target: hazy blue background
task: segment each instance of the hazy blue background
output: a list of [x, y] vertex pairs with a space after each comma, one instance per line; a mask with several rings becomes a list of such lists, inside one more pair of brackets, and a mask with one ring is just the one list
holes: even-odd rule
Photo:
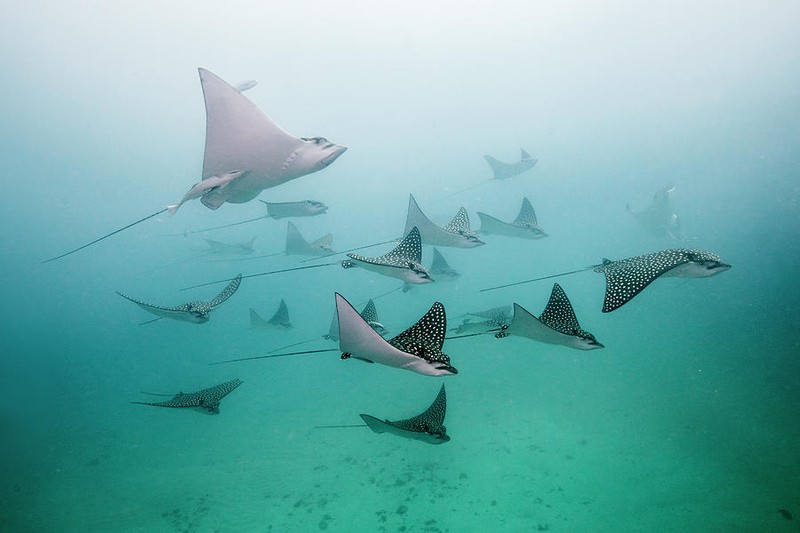
[[[795, 531], [800, 514], [800, 366], [798, 362], [800, 185], [800, 8], [796, 2], [485, 2], [170, 2], [34, 2], [3, 2], [0, 152], [5, 197], [0, 228], [3, 331], [0, 337], [0, 529], [10, 531], [398, 531], [532, 530]], [[676, 183], [676, 207], [691, 245], [719, 253], [734, 269], [710, 280], [660, 280], [623, 309], [602, 316], [603, 279], [590, 273], [562, 280], [581, 321], [608, 348], [588, 354], [517, 339], [476, 338], [445, 343], [461, 374], [447, 379], [449, 443], [438, 448], [359, 430], [313, 430], [316, 424], [356, 423], [360, 412], [396, 419], [419, 413], [434, 398], [440, 380], [339, 360], [333, 354], [209, 368], [209, 361], [251, 355], [327, 333], [336, 290], [355, 303], [393, 289], [398, 282], [364, 272], [331, 267], [250, 281], [203, 326], [166, 321], [139, 327], [150, 315], [114, 294], [115, 290], [164, 305], [212, 296], [217, 287], [178, 292], [186, 284], [295, 265], [294, 257], [244, 262], [209, 262], [201, 239], [162, 236], [249, 218], [265, 212], [259, 201], [209, 211], [194, 201], [172, 218], [154, 220], [56, 263], [40, 262], [177, 201], [200, 176], [206, 117], [196, 67], [205, 67], [232, 83], [255, 78], [260, 84], [246, 94], [277, 123], [297, 136], [323, 136], [350, 149], [328, 169], [261, 193], [269, 201], [320, 200], [331, 207], [325, 216], [295, 221], [309, 240], [332, 231], [336, 250], [391, 238], [402, 232], [409, 192], [433, 221], [444, 224], [463, 204], [478, 227], [477, 210], [511, 221], [524, 195], [531, 199], [548, 238], [536, 243], [488, 236], [486, 246], [472, 250], [441, 250], [463, 277], [377, 300], [381, 320], [396, 334], [441, 299], [454, 327], [460, 314], [516, 301], [538, 315], [552, 287], [546, 282], [482, 294], [480, 288], [676, 246], [642, 232], [624, 209], [645, 207], [661, 186]], [[246, 382], [224, 402], [219, 417], [131, 405], [141, 390], [195, 390], [236, 377]], [[258, 254], [282, 250], [286, 222], [267, 220], [207, 235], [230, 243], [255, 239]], [[513, 162], [521, 146], [540, 161], [531, 173], [448, 197], [451, 192], [492, 177], [482, 154]], [[295, 328], [286, 334], [248, 332], [248, 306], [268, 317], [285, 297]]]

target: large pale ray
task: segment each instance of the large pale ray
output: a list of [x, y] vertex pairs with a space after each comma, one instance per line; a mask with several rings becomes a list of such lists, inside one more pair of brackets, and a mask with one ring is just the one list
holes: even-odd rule
[[245, 170], [251, 172], [228, 184], [225, 188], [212, 190], [201, 198], [205, 206], [214, 209], [226, 202], [243, 203], [252, 200], [263, 190], [324, 168], [346, 151], [345, 147], [336, 145], [320, 137], [306, 139], [294, 137], [278, 126], [242, 93], [208, 70], [200, 68], [199, 72], [205, 101], [207, 118], [203, 178], [208, 178], [232, 170]]

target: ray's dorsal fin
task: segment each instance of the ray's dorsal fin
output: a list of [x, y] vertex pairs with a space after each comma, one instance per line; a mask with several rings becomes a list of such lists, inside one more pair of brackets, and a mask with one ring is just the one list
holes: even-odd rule
[[374, 301], [370, 299], [364, 308], [361, 313], [362, 318], [368, 323], [378, 323], [379, 319]]
[[268, 322], [273, 325], [281, 326], [287, 328], [293, 328], [290, 322], [288, 308], [284, 300], [285, 299], [281, 299], [278, 309], [273, 316]]
[[544, 310], [538, 319], [546, 325], [563, 333], [571, 333], [581, 329], [573, 308], [565, 292], [559, 284], [555, 283], [551, 292], [550, 298]]
[[374, 258], [369, 258], [355, 254], [346, 254], [351, 258], [364, 261], [368, 260], [372, 262], [396, 265], [410, 262], [421, 263], [422, 253], [422, 245], [419, 230], [413, 226], [409, 232], [396, 248], [384, 255]]
[[433, 252], [433, 259], [431, 267], [431, 272], [442, 271], [447, 271], [452, 270], [450, 266], [447, 262], [444, 257], [438, 249], [434, 247]]
[[249, 308], [250, 324], [250, 329], [265, 327], [270, 323], [262, 318], [253, 308]]
[[230, 282], [220, 293], [211, 300], [207, 302], [208, 307], [212, 308], [212, 309], [219, 306], [234, 294], [238, 289], [241, 283], [242, 276], [241, 273], [234, 277]]
[[461, 207], [457, 213], [451, 221], [443, 227], [444, 230], [451, 233], [467, 234], [472, 233], [470, 226], [468, 214], [465, 208]]
[[423, 413], [411, 418], [394, 422], [393, 424], [404, 429], [415, 431], [424, 431], [430, 433], [442, 428], [446, 415], [446, 397], [445, 384], [443, 383], [434, 401]]
[[515, 220], [511, 224], [524, 227], [539, 227], [536, 215], [533, 207], [527, 197], [523, 197], [522, 205], [519, 213]]
[[310, 242], [310, 246], [317, 249], [332, 252], [331, 248], [332, 246], [332, 233], [328, 233], [316, 240], [311, 243]]
[[428, 359], [431, 352], [441, 352], [446, 334], [446, 315], [444, 306], [439, 302], [435, 302], [428, 312], [416, 323], [403, 332], [388, 341], [393, 346], [403, 351]]

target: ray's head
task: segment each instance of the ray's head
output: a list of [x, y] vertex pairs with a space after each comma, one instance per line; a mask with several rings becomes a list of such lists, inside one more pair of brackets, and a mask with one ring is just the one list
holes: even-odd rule
[[442, 444], [447, 442], [450, 440], [450, 436], [446, 434], [446, 427], [443, 425], [439, 427], [432, 430], [426, 429], [425, 432], [425, 436], [424, 441], [431, 444]]
[[306, 200], [306, 205], [307, 209], [310, 213], [317, 214], [324, 214], [328, 210], [328, 206], [321, 202], [312, 200]]
[[303, 148], [298, 155], [298, 159], [305, 163], [303, 166], [307, 166], [313, 169], [312, 172], [324, 169], [332, 163], [347, 150], [347, 147], [332, 143], [323, 137], [313, 137], [311, 138], [302, 138], [305, 144]]
[[575, 347], [582, 350], [588, 350], [599, 349], [604, 348], [604, 345], [597, 340], [594, 335], [586, 331], [582, 330], [577, 330], [575, 336], [577, 341]]
[[211, 310], [206, 302], [194, 301], [186, 304], [186, 310], [188, 313], [187, 317], [191, 317], [191, 321], [197, 323], [205, 323], [209, 321], [209, 314]]
[[722, 262], [720, 257], [716, 254], [699, 250], [684, 250], [685, 256], [688, 262], [676, 268], [674, 273], [670, 274], [681, 277], [692, 277], [697, 278], [710, 277], [730, 269], [732, 265]]
[[408, 283], [415, 284], [431, 283], [435, 280], [431, 277], [426, 268], [421, 264], [414, 261], [409, 261], [407, 264], [407, 268], [404, 272], [402, 279]]

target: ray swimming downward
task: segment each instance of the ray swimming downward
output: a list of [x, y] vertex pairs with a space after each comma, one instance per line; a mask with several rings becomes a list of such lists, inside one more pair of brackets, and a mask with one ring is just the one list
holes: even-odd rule
[[275, 124], [252, 102], [239, 91], [206, 69], [198, 68], [206, 109], [206, 136], [202, 180], [188, 191], [181, 203], [167, 207], [60, 255], [43, 261], [47, 263], [70, 255], [170, 210], [175, 211], [186, 199], [199, 198], [208, 209], [216, 209], [225, 203], [244, 203], [253, 199], [263, 190], [326, 168], [346, 151], [346, 147], [334, 144], [321, 137], [303, 138], [294, 137]]

